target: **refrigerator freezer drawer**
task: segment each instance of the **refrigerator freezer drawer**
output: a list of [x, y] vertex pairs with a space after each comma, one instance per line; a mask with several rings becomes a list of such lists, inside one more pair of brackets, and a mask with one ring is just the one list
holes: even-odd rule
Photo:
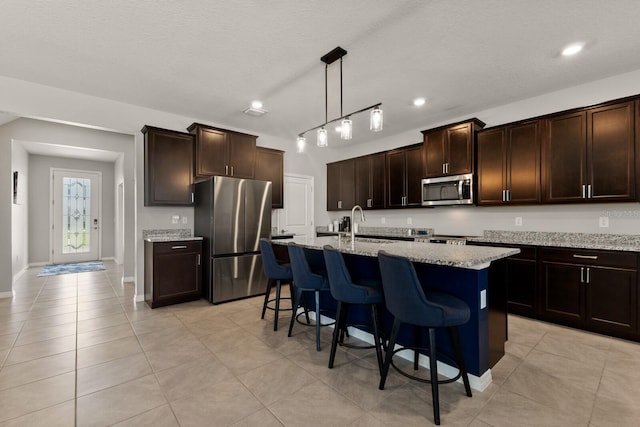
[[253, 296], [266, 293], [267, 279], [263, 272], [262, 257], [260, 254], [249, 254], [245, 255], [216, 258], [212, 258], [212, 301], [214, 304], [246, 297]]

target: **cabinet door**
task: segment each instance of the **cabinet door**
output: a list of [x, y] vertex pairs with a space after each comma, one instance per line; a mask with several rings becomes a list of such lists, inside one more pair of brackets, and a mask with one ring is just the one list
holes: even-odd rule
[[424, 169], [423, 162], [423, 146], [419, 144], [419, 146], [405, 150], [405, 160], [406, 188], [405, 192], [406, 200], [406, 206], [421, 206], [422, 200], [422, 187], [421, 182]]
[[340, 181], [339, 185], [342, 204], [342, 209], [351, 210], [355, 204], [356, 192], [355, 185], [356, 187], [355, 176], [355, 159], [340, 161]]
[[447, 147], [444, 149], [447, 154], [445, 161], [447, 165], [446, 170], [446, 175], [455, 175], [471, 173], [473, 170], [473, 136], [471, 132], [471, 124], [468, 123], [447, 129], [447, 135], [446, 139]]
[[340, 163], [328, 163], [327, 166], [327, 211], [334, 211], [339, 210], [340, 192]]
[[270, 149], [262, 147], [256, 147], [256, 156], [255, 179], [268, 181], [272, 181], [272, 208], [283, 208], [283, 152], [279, 150]]
[[506, 149], [504, 128], [490, 130], [481, 132], [478, 135], [477, 147], [478, 165], [477, 177], [478, 193], [478, 205], [489, 205], [502, 204], [504, 201], [503, 197], [504, 191], [507, 187], [505, 181], [506, 170], [505, 169], [505, 153]]
[[515, 126], [510, 127], [507, 132], [508, 137], [507, 162], [507, 188], [509, 191], [508, 198], [510, 203], [540, 203], [540, 146], [539, 131], [540, 125], [539, 121], [535, 121]]
[[145, 163], [144, 202], [145, 206], [164, 205], [193, 205], [193, 171], [194, 139], [193, 135], [156, 128], [146, 127], [143, 130], [145, 141], [144, 147]]
[[425, 162], [425, 177], [432, 177], [441, 176], [444, 174], [445, 150], [446, 130], [444, 129], [434, 131], [425, 133], [424, 136]]
[[591, 184], [591, 200], [620, 201], [632, 201], [635, 197], [634, 112], [634, 104], [630, 102], [597, 108], [588, 111], [588, 130], [587, 163], [589, 167], [589, 181], [584, 184]]
[[405, 172], [405, 154], [403, 150], [396, 150], [387, 153], [386, 159], [387, 169], [387, 206], [392, 207], [402, 207], [405, 195], [405, 183], [406, 179]]
[[638, 285], [637, 278], [637, 271], [620, 269], [592, 267], [588, 267], [588, 275], [585, 279], [586, 283], [586, 316], [587, 325], [593, 329], [605, 333], [623, 333], [632, 334], [637, 332], [637, 311], [638, 307], [637, 290]]
[[229, 132], [227, 137], [228, 149], [228, 153], [229, 175], [238, 178], [254, 178], [255, 168], [256, 141], [257, 137], [250, 135], [232, 132]]
[[583, 200], [583, 186], [586, 182], [586, 113], [583, 111], [549, 118], [545, 120], [546, 134], [544, 145], [544, 153], [543, 198], [544, 202], [573, 202]]
[[381, 209], [385, 207], [385, 190], [386, 176], [385, 153], [370, 155], [371, 167], [371, 174], [370, 197], [372, 200], [372, 204], [369, 208], [377, 209]]
[[584, 322], [585, 316], [585, 310], [583, 286], [581, 283], [581, 277], [582, 267], [577, 265], [553, 262], [544, 259], [541, 263], [541, 315], [545, 318], [550, 320], [577, 326], [581, 326]]
[[355, 159], [355, 202], [364, 209], [369, 208], [369, 201], [371, 198], [371, 180], [372, 176], [371, 171], [371, 156], [363, 156]]
[[206, 128], [198, 127], [196, 133], [196, 175], [203, 176], [226, 175], [228, 163], [227, 158], [227, 133], [225, 132]]
[[510, 313], [518, 314], [531, 317], [536, 316], [537, 261], [534, 259], [507, 258], [507, 292], [508, 308]]
[[195, 253], [180, 253], [178, 254], [163, 254], [155, 256], [154, 270], [154, 302], [161, 305], [163, 300], [178, 299], [195, 295], [200, 295], [199, 267], [198, 262], [200, 258], [199, 254]]

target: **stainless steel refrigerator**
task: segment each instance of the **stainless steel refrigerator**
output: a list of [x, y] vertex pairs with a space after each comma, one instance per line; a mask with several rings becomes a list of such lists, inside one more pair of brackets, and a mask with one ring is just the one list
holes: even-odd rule
[[271, 182], [227, 177], [212, 177], [195, 185], [194, 235], [203, 237], [203, 259], [210, 262], [203, 262], [203, 297], [215, 304], [261, 294], [266, 291], [267, 279], [264, 275], [259, 247], [259, 238], [269, 238], [271, 231]]

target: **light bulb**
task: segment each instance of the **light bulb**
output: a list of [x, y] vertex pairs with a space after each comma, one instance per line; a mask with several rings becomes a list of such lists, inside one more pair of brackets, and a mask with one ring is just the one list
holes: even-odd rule
[[340, 127], [341, 139], [346, 140], [350, 140], [352, 137], [352, 122], [349, 118], [345, 118], [342, 122]]
[[317, 130], [317, 146], [322, 148], [323, 147], [327, 147], [328, 145], [328, 140], [327, 131], [323, 128]]
[[382, 131], [383, 129], [383, 113], [382, 111], [378, 106], [371, 111], [370, 120], [370, 130], [375, 132]]

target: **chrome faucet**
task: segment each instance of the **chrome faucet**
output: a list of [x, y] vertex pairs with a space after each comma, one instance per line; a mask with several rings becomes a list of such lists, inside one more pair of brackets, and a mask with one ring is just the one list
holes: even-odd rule
[[352, 208], [351, 213], [351, 241], [355, 243], [355, 227], [354, 216], [356, 209], [359, 209], [361, 214], [361, 222], [365, 222], [365, 218], [364, 213], [360, 205], [356, 205]]

